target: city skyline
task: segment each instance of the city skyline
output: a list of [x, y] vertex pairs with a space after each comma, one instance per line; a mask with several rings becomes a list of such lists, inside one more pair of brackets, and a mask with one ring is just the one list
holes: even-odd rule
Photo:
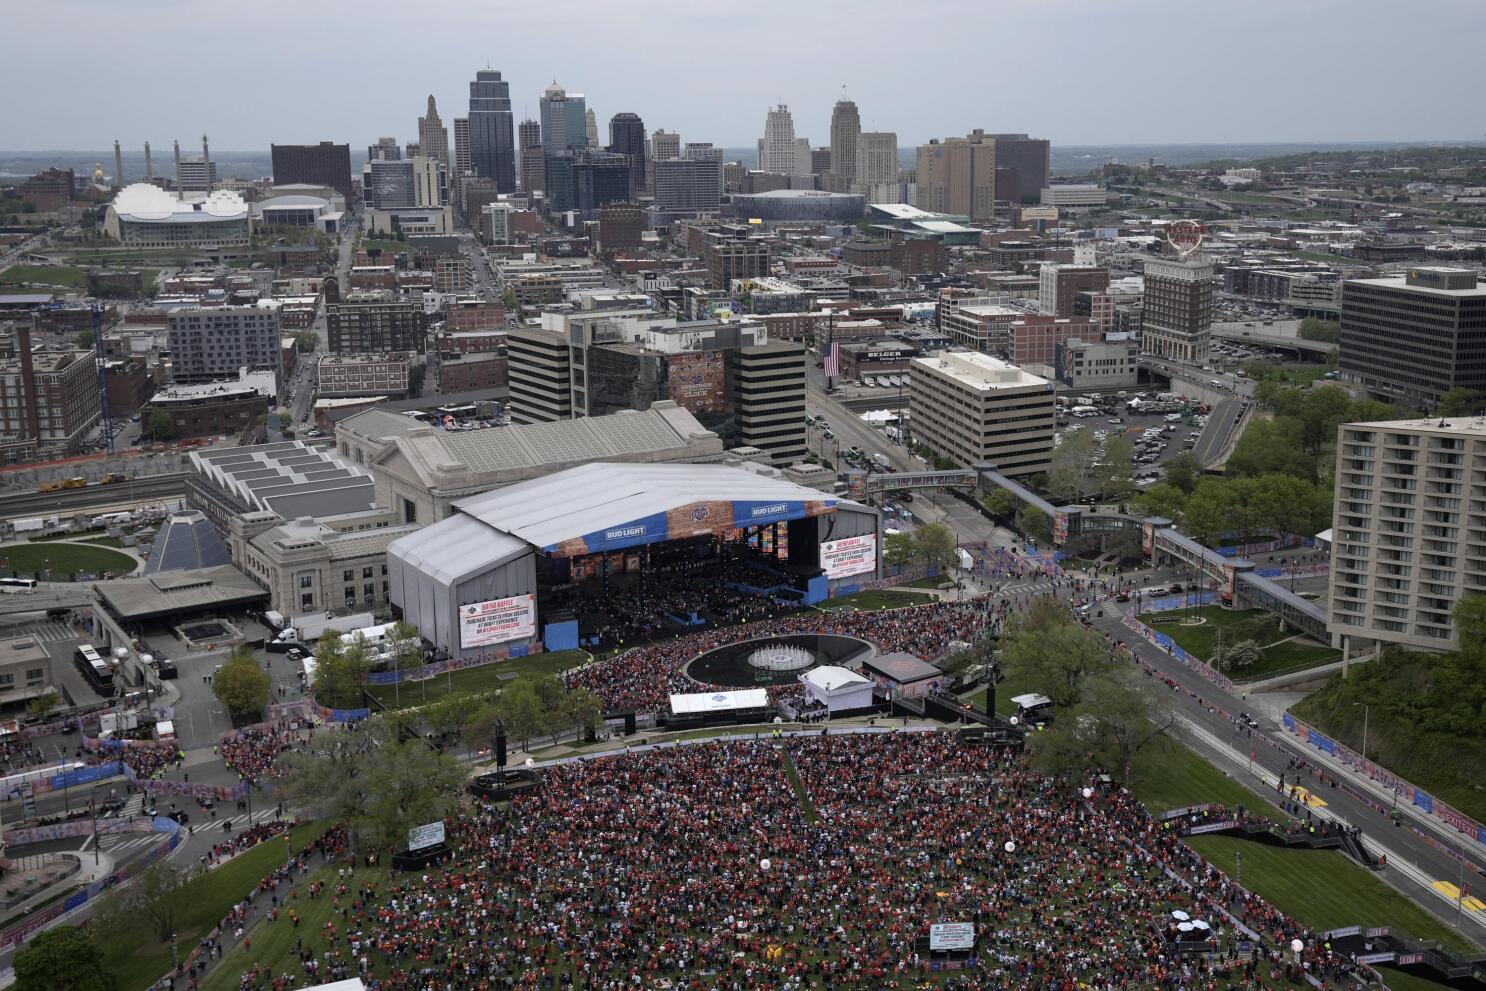
[[[87, 149], [208, 130], [224, 151], [330, 139], [360, 147], [382, 133], [412, 139], [411, 120], [431, 92], [442, 106], [462, 109], [473, 72], [489, 65], [511, 83], [512, 111], [522, 119], [536, 115], [539, 96], [554, 77], [586, 96], [601, 122], [619, 112], [638, 112], [649, 124], [727, 148], [751, 147], [760, 135], [769, 106], [786, 102], [794, 113], [796, 132], [826, 145], [832, 108], [843, 95], [860, 107], [862, 130], [898, 132], [901, 147], [973, 129], [1034, 132], [1060, 144], [1479, 140], [1480, 121], [1461, 119], [1453, 100], [1422, 100], [1390, 74], [1362, 72], [1371, 59], [1387, 57], [1393, 69], [1409, 50], [1429, 51], [1428, 90], [1442, 93], [1467, 91], [1486, 23], [1466, 0], [1422, 0], [1414, 17], [1399, 18], [1378, 0], [1321, 0], [1300, 4], [1268, 0], [1192, 14], [1175, 0], [1004, 2], [985, 4], [940, 0], [916, 9], [933, 61], [863, 59], [856, 65], [815, 57], [825, 37], [844, 51], [892, 50], [867, 9], [839, 12], [767, 2], [750, 18], [665, 1], [656, 13], [674, 40], [724, 39], [772, 62], [770, 74], [720, 72], [714, 45], [681, 43], [666, 71], [644, 75], [620, 69], [606, 54], [649, 36], [656, 22], [594, 5], [557, 55], [544, 46], [513, 43], [551, 27], [541, 11], [454, 3], [462, 28], [422, 66], [397, 49], [399, 8], [377, 3], [344, 18], [339, 2], [291, 11], [308, 30], [321, 23], [342, 41], [283, 73], [266, 72], [262, 52], [250, 43], [228, 49], [200, 44], [200, 16], [174, 17], [179, 0], [157, 0], [127, 8], [75, 0], [21, 12], [20, 32], [51, 36], [85, 11], [95, 29], [76, 37], [73, 57], [94, 71], [53, 79], [45, 45], [19, 47], [16, 78], [48, 78], [49, 84], [7, 108], [6, 150]], [[1017, 49], [1023, 70], [1003, 89], [986, 79], [983, 60], [999, 40]], [[1326, 114], [1274, 114], [1275, 105], [1334, 92], [1338, 71], [1346, 76], [1347, 99], [1329, 102]], [[392, 57], [407, 90], [365, 101], [362, 86]], [[1347, 61], [1319, 57], [1314, 38], [1334, 36], [1339, 18], [1347, 21]], [[934, 30], [980, 15], [995, 33]], [[170, 60], [125, 58], [151, 43], [168, 47]], [[255, 97], [226, 108], [221, 93], [236, 88]], [[216, 85], [181, 86], [180, 79], [203, 73]], [[506, 40], [496, 51], [477, 40], [494, 35]], [[769, 28], [785, 15], [792, 23], [788, 33]], [[280, 1], [267, 0], [263, 12], [272, 17]]]

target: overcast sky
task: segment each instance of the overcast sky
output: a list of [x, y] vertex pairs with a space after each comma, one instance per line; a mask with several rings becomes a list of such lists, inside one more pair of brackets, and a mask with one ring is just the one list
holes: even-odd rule
[[861, 110], [863, 129], [897, 131], [901, 146], [970, 130], [1027, 131], [1063, 144], [1479, 139], [1486, 128], [1478, 111], [1485, 81], [1486, 3], [1481, 0], [851, 0], [437, 0], [431, 3], [379, 0], [48, 0], [9, 8], [6, 89], [0, 108], [0, 145], [8, 150], [97, 149], [152, 141], [157, 152], [177, 137], [190, 147], [204, 130], [219, 150], [266, 150], [269, 144], [335, 139], [362, 148], [384, 133], [409, 141], [431, 92], [446, 123], [464, 111], [473, 70], [490, 65], [510, 79], [516, 119], [535, 114], [538, 94], [552, 79], [587, 96], [607, 141], [607, 119], [617, 111], [637, 111], [649, 127], [679, 131], [683, 139], [742, 147], [760, 136], [769, 104], [788, 103], [799, 135], [826, 145], [830, 112], [844, 85]]

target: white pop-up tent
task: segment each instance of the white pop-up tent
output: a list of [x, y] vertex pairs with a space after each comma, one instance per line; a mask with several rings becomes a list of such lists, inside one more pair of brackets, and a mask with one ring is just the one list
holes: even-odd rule
[[808, 700], [825, 706], [831, 714], [869, 708], [873, 703], [873, 682], [862, 675], [843, 667], [824, 665], [810, 669], [799, 677], [804, 686]]

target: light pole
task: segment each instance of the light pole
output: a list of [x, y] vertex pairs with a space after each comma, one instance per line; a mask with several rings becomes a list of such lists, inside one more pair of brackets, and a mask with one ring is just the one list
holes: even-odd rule
[[1238, 887], [1242, 888], [1242, 859], [1240, 851], [1235, 850], [1234, 854], [1236, 871], [1236, 882]]
[[1367, 758], [1367, 748], [1368, 726], [1370, 711], [1370, 703], [1353, 703], [1353, 707], [1362, 706], [1364, 709], [1364, 726], [1362, 742], [1362, 756], [1365, 761]]

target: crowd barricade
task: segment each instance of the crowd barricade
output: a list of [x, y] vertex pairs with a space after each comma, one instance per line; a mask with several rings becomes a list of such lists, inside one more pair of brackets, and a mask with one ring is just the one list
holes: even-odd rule
[[1461, 813], [1429, 793], [1371, 761], [1287, 712], [1281, 718], [1284, 728], [1307, 744], [1335, 758], [1354, 772], [1367, 777], [1393, 792], [1403, 801], [1438, 819], [1478, 844], [1486, 845], [1486, 826]]
[[1174, 642], [1171, 637], [1151, 629], [1131, 615], [1127, 614], [1122, 624], [1150, 643], [1164, 650], [1176, 660], [1197, 673], [1206, 680], [1225, 691], [1232, 692], [1233, 682], [1210, 665], [1186, 651]]

